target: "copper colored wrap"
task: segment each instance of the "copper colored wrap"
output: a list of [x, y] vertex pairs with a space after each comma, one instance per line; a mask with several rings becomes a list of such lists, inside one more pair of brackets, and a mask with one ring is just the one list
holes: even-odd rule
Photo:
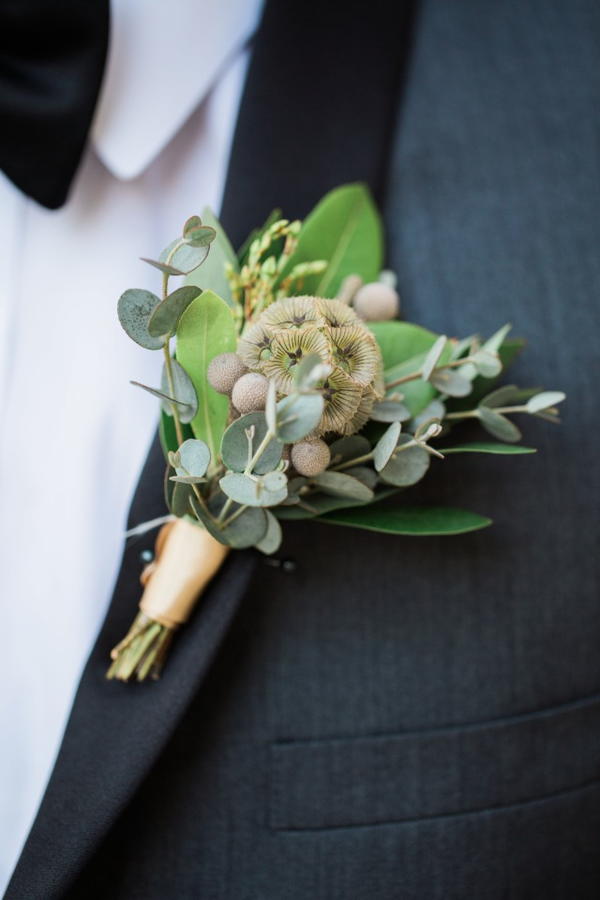
[[161, 528], [156, 541], [156, 556], [154, 561], [146, 567], [142, 576], [142, 583], [145, 589], [140, 604], [141, 611], [152, 619], [172, 629], [186, 622], [190, 615], [198, 598], [224, 561], [229, 549], [214, 539], [206, 530], [184, 519], [177, 519]]

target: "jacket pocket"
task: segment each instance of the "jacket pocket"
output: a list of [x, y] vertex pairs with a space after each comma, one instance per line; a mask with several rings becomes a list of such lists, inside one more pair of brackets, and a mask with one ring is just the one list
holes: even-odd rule
[[276, 830], [305, 830], [401, 822], [484, 810], [532, 801], [600, 781], [600, 694], [566, 704], [524, 715], [461, 726], [363, 737], [272, 742], [270, 749], [269, 823]]

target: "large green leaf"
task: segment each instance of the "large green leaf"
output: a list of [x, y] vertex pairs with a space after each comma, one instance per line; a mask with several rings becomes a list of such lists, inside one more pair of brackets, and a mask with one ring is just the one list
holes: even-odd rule
[[448, 535], [465, 533], [486, 527], [491, 524], [491, 520], [469, 511], [450, 507], [410, 507], [400, 506], [384, 508], [370, 507], [355, 507], [346, 510], [333, 512], [322, 517], [321, 521], [334, 524], [393, 534], [419, 536]]
[[467, 452], [507, 455], [531, 454], [537, 452], [534, 448], [519, 445], [496, 442], [471, 442], [459, 446], [451, 447], [443, 447], [437, 448], [444, 455]]
[[420, 354], [426, 354], [438, 339], [439, 335], [412, 323], [390, 320], [392, 321], [372, 322], [368, 323], [369, 329], [373, 332], [382, 353], [384, 368], [386, 370], [405, 362]]
[[222, 226], [210, 208], [206, 207], [202, 213], [202, 222], [211, 226], [216, 230], [216, 237], [211, 246], [209, 254], [202, 266], [189, 274], [186, 280], [186, 284], [198, 286], [204, 290], [210, 290], [223, 298], [228, 305], [234, 306], [229, 283], [225, 274], [225, 264], [230, 263], [236, 271], [238, 267], [236, 255]]
[[304, 221], [299, 235], [297, 247], [282, 274], [284, 278], [295, 265], [304, 262], [323, 259], [329, 261], [325, 272], [306, 278], [303, 289], [304, 293], [327, 297], [335, 297], [345, 277], [351, 274], [358, 274], [366, 283], [376, 280], [381, 269], [383, 257], [383, 241], [381, 220], [368, 190], [363, 184], [351, 184], [335, 189], [326, 195]]
[[190, 305], [181, 317], [177, 329], [177, 360], [189, 375], [195, 388], [198, 401], [198, 411], [191, 424], [194, 435], [209, 446], [213, 463], [219, 458], [220, 442], [227, 422], [229, 401], [227, 397], [216, 392], [207, 382], [207, 369], [212, 359], [219, 354], [234, 351], [236, 347], [236, 329], [231, 311], [224, 301], [212, 291], [204, 291]]

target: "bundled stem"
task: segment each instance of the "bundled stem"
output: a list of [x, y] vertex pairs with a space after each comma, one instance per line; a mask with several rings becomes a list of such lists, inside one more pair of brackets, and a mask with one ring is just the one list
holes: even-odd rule
[[174, 634], [174, 630], [150, 618], [144, 612], [139, 612], [126, 636], [111, 652], [112, 663], [107, 672], [106, 678], [128, 681], [135, 676], [137, 681], [142, 681], [149, 677], [155, 680], [159, 678], [166, 656]]

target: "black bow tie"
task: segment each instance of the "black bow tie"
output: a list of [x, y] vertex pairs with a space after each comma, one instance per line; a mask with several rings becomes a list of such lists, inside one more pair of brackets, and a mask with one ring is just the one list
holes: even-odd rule
[[108, 0], [1, 0], [0, 14], [0, 167], [16, 186], [44, 206], [55, 209], [64, 203], [83, 151], [99, 91], [108, 43]]

